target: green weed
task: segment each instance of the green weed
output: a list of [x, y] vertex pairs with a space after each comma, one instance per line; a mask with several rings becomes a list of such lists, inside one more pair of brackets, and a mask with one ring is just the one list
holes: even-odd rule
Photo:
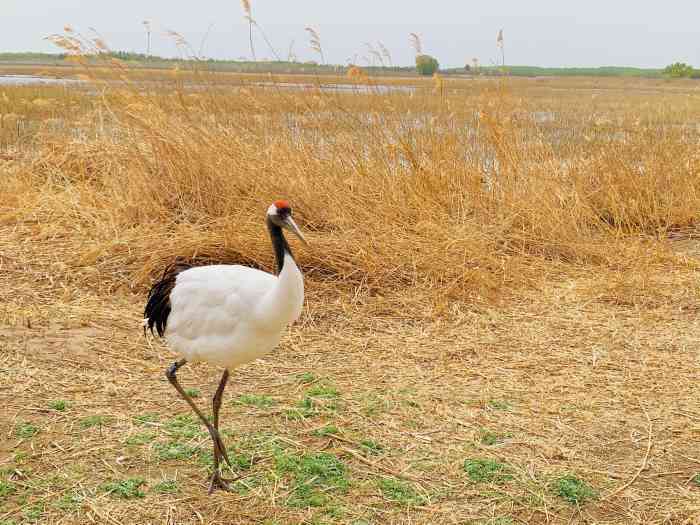
[[488, 407], [495, 410], [509, 411], [512, 410], [512, 405], [508, 401], [502, 400], [497, 400], [493, 399], [488, 401]]
[[290, 475], [295, 485], [287, 502], [289, 506], [302, 508], [307, 507], [317, 507], [325, 505], [328, 500], [327, 493], [335, 491], [345, 492], [350, 485], [346, 475], [347, 471], [345, 464], [335, 456], [327, 453], [305, 454], [301, 456], [287, 453], [278, 449], [275, 454], [275, 469], [279, 476]]
[[315, 436], [321, 437], [325, 437], [336, 434], [340, 434], [340, 430], [336, 426], [332, 425], [327, 425], [319, 429], [314, 430], [312, 433]]
[[200, 436], [206, 432], [202, 428], [197, 419], [197, 422], [191, 414], [183, 414], [175, 417], [166, 422], [164, 429], [171, 437], [179, 439], [191, 439]]
[[138, 415], [133, 417], [133, 419], [137, 425], [143, 425], [149, 423], [158, 422], [158, 417], [156, 414], [148, 413], [146, 414]]
[[242, 405], [253, 406], [260, 408], [268, 408], [277, 403], [273, 398], [265, 395], [245, 394], [234, 400], [234, 403]]
[[27, 422], [21, 422], [16, 426], [15, 431], [16, 436], [22, 439], [28, 439], [34, 436], [39, 432], [39, 428], [32, 424]]
[[559, 478], [555, 481], [555, 490], [556, 494], [567, 501], [572, 504], [581, 504], [590, 499], [595, 499], [597, 495], [596, 491], [584, 481], [572, 475], [566, 475]]
[[334, 387], [330, 385], [326, 384], [320, 383], [309, 388], [306, 393], [307, 396], [314, 398], [333, 399], [339, 397], [339, 391]]
[[380, 454], [384, 449], [382, 445], [372, 440], [362, 440], [360, 444], [363, 450], [371, 454]]
[[145, 480], [138, 478], [130, 478], [125, 480], [106, 483], [100, 486], [101, 490], [115, 497], [123, 499], [132, 499], [145, 497], [145, 492], [140, 488], [145, 484]]
[[424, 505], [426, 501], [425, 497], [419, 494], [410, 484], [391, 478], [382, 478], [378, 480], [378, 485], [384, 497], [394, 502], [407, 506], [415, 506]]
[[44, 512], [44, 508], [42, 504], [38, 503], [26, 509], [24, 512], [25, 519], [30, 522], [37, 522], [42, 516]]
[[285, 412], [288, 419], [295, 420], [300, 420], [315, 416], [319, 412], [315, 405], [313, 400], [309, 397], [305, 397], [300, 401], [298, 402], [296, 407]]
[[172, 494], [178, 492], [179, 488], [176, 480], [163, 480], [158, 483], [151, 489], [155, 492], [163, 494]]
[[502, 483], [513, 479], [513, 477], [509, 472], [507, 465], [488, 459], [467, 459], [464, 463], [463, 467], [471, 481], [478, 483], [485, 482], [498, 483]]
[[372, 417], [390, 409], [390, 404], [387, 400], [376, 394], [373, 393], [369, 393], [361, 397], [361, 413], [366, 417]]
[[173, 460], [184, 460], [192, 458], [198, 454], [198, 450], [197, 448], [178, 441], [172, 441], [165, 443], [155, 443], [153, 447], [154, 450], [158, 459], [162, 461]]
[[482, 429], [479, 433], [479, 438], [481, 443], [487, 446], [491, 446], [503, 443], [507, 437], [511, 436], [508, 434], [502, 434], [493, 432], [486, 429]]
[[16, 491], [14, 484], [6, 481], [0, 481], [0, 500], [6, 498]]
[[66, 511], [72, 511], [77, 509], [84, 498], [78, 494], [74, 492], [68, 494], [64, 494], [53, 503], [53, 506], [61, 510]]
[[97, 426], [101, 426], [105, 424], [108, 420], [105, 416], [99, 415], [94, 415], [92, 416], [88, 416], [81, 419], [79, 423], [82, 429], [86, 429], [91, 428]]
[[196, 398], [200, 397], [201, 393], [202, 392], [198, 389], [194, 388], [187, 388], [189, 389], [185, 389], [185, 393], [190, 397], [192, 398]]
[[312, 383], [316, 381], [316, 377], [313, 373], [309, 372], [305, 372], [298, 375], [297, 376], [297, 381], [302, 384], [308, 384]]
[[53, 401], [52, 401], [48, 404], [49, 408], [60, 412], [64, 411], [68, 408], [69, 404], [64, 400], [55, 400]]
[[156, 434], [152, 432], [140, 432], [142, 433], [137, 433], [130, 436], [126, 439], [125, 443], [130, 446], [144, 445], [152, 441], [156, 438]]

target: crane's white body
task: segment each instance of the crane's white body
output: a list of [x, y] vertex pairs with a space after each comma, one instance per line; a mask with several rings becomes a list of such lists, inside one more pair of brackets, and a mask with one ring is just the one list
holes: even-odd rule
[[206, 362], [228, 368], [232, 368], [259, 358], [272, 351], [279, 342], [286, 327], [300, 317], [304, 298], [303, 277], [292, 256], [286, 252], [282, 269], [278, 276], [248, 267], [236, 265], [215, 265], [190, 268], [178, 274], [170, 296], [171, 310], [164, 335], [170, 348], [190, 362]]

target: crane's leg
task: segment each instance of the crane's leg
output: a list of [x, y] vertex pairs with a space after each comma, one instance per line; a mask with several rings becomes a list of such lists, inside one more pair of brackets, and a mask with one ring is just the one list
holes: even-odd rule
[[[229, 490], [227, 483], [220, 477], [219, 465], [221, 457], [224, 457], [226, 461], [230, 464], [217, 428], [212, 425], [179, 383], [176, 376], [177, 371], [188, 361], [183, 359], [174, 363], [166, 371], [166, 376], [170, 382], [180, 395], [190, 406], [207, 428], [213, 441], [214, 461], [214, 471], [211, 478], [211, 482], [209, 491], [210, 495], [216, 487], [225, 490]], [[221, 393], [223, 393], [223, 389], [220, 384]]]
[[232, 466], [227, 454], [225, 447], [220, 437], [219, 430], [219, 413], [222, 403], [222, 397], [229, 378], [229, 370], [225, 368], [218, 387], [212, 400], [213, 414], [213, 425], [218, 437], [218, 447], [221, 454], [229, 466]]
[[211, 481], [210, 494], [215, 486], [221, 483], [232, 482], [239, 478], [231, 480], [222, 480], [219, 476], [218, 480], [216, 477], [219, 470], [219, 463], [222, 457], [231, 468], [232, 466], [225, 447], [219, 433], [219, 413], [221, 406], [223, 393], [229, 378], [229, 370], [225, 369], [218, 387], [212, 400], [213, 416], [213, 424], [215, 439], [213, 436], [214, 444], [214, 459], [215, 467], [214, 474]]

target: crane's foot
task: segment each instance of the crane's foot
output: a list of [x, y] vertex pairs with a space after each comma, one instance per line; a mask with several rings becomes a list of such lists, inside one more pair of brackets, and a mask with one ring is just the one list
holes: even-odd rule
[[235, 480], [229, 480], [222, 478], [220, 472], [216, 469], [212, 474], [209, 479], [210, 483], [208, 493], [210, 495], [217, 490], [222, 490], [228, 492], [232, 491], [230, 484]]
[[237, 476], [231, 479], [226, 479], [222, 477], [218, 469], [216, 469], [212, 474], [209, 479], [210, 483], [208, 494], [210, 495], [217, 490], [222, 490], [228, 492], [232, 492], [233, 490], [231, 486], [234, 483], [239, 480], [243, 476]]

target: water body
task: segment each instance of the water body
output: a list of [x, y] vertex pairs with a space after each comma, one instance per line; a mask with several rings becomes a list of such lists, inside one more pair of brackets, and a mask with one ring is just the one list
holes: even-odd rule
[[82, 82], [81, 80], [71, 79], [66, 79], [42, 77], [30, 75], [0, 75], [0, 86], [4, 85], [9, 86], [38, 85], [68, 85]]

